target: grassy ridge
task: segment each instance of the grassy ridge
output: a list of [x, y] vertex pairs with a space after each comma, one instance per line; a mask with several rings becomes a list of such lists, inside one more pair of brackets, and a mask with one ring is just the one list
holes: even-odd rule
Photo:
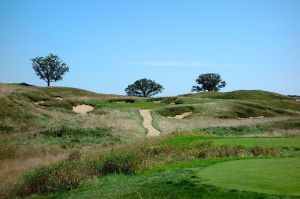
[[[204, 161], [213, 158], [222, 158], [219, 160], [229, 160], [233, 158], [262, 157], [276, 157], [281, 156], [281, 151], [283, 147], [287, 148], [292, 147], [292, 150], [296, 150], [294, 146], [299, 146], [299, 139], [289, 138], [284, 139], [276, 138], [267, 138], [258, 142], [253, 138], [223, 138], [213, 139], [205, 137], [199, 137], [199, 142], [195, 141], [195, 137], [192, 139], [187, 139], [189, 135], [185, 135], [179, 134], [163, 139], [162, 141], [150, 142], [137, 146], [129, 148], [125, 147], [111, 153], [103, 155], [95, 159], [89, 159], [77, 162], [70, 162], [71, 166], [66, 162], [39, 170], [37, 170], [26, 177], [19, 193], [24, 194], [51, 192], [51, 190], [58, 191], [63, 191], [75, 188], [86, 179], [95, 176], [105, 176], [112, 173], [133, 174], [161, 165], [182, 161], [200, 159]], [[54, 181], [58, 178], [70, 179], [64, 185], [60, 184], [56, 185]], [[74, 179], [78, 175], [83, 177], [73, 185]], [[49, 172], [53, 176], [50, 178], [45, 178]], [[127, 197], [126, 192], [122, 192], [122, 197]], [[283, 155], [289, 155], [290, 151], [286, 151]], [[73, 171], [79, 172], [79, 174], [74, 175]], [[185, 192], [185, 196], [189, 196], [189, 192]], [[265, 139], [271, 139], [270, 143]], [[133, 192], [130, 192], [129, 196], [132, 196]], [[73, 169], [78, 166], [80, 169]], [[37, 182], [40, 186], [35, 186]]]
[[[219, 188], [213, 185], [208, 185], [204, 179], [199, 173], [204, 169], [209, 168], [217, 163], [240, 159], [251, 158], [253, 154], [250, 156], [244, 153], [239, 157], [240, 151], [249, 152], [255, 150], [261, 151], [258, 157], [275, 156], [269, 154], [270, 150], [281, 150], [282, 147], [293, 147], [298, 146], [299, 139], [296, 144], [292, 138], [288, 138], [284, 141], [281, 139], [273, 138], [272, 144], [263, 141], [257, 142], [252, 138], [250, 146], [248, 138], [231, 138], [229, 143], [227, 138], [220, 137], [211, 142], [204, 141], [200, 143], [195, 143], [191, 140], [187, 142], [185, 136], [181, 134], [156, 142], [136, 148], [127, 149], [112, 153], [107, 156], [102, 156], [102, 161], [97, 160], [80, 162], [78, 165], [86, 164], [83, 168], [89, 168], [89, 171], [97, 171], [92, 175], [101, 177], [88, 178], [88, 181], [84, 180], [77, 184], [72, 191], [65, 191], [67, 188], [53, 187], [63, 192], [52, 193], [48, 191], [31, 198], [46, 198], [50, 197], [67, 198], [144, 198], [169, 198], [171, 193], [172, 198], [267, 198], [271, 196], [250, 191], [246, 192], [242, 191]], [[191, 154], [204, 154], [199, 152], [208, 152], [208, 154], [213, 155], [219, 147], [221, 153], [217, 156], [194, 156]], [[285, 194], [297, 193], [291, 188], [291, 192]], [[220, 140], [220, 143], [213, 144], [215, 140]], [[32, 176], [45, 176], [36, 173]], [[65, 179], [72, 179], [72, 171], [70, 176]], [[202, 136], [202, 141], [208, 138]], [[271, 192], [271, 194], [276, 194], [280, 192]], [[176, 138], [176, 144], [174, 144], [174, 138]], [[241, 148], [235, 148], [238, 144]], [[65, 169], [69, 167], [63, 167], [60, 169]], [[265, 159], [256, 159], [258, 161]], [[68, 173], [67, 170], [62, 173]], [[56, 173], [51, 172], [53, 176]], [[117, 173], [127, 174], [121, 175]], [[39, 181], [41, 185], [43, 181]], [[184, 142], [184, 147], [181, 146]], [[272, 198], [277, 198], [276, 195]], [[228, 154], [224, 153], [226, 150]], [[284, 170], [286, 168], [279, 168]], [[294, 183], [290, 185], [293, 187]]]
[[[299, 137], [266, 138], [242, 137], [235, 137], [241, 135], [246, 136], [258, 135], [264, 136], [273, 131], [275, 136], [299, 136], [299, 118], [281, 122], [257, 125], [258, 119], [249, 119], [249, 117], [281, 117], [260, 119], [260, 123], [299, 115], [300, 104], [293, 99], [277, 94], [260, 91], [240, 91], [225, 93], [209, 93], [172, 97], [164, 97], [151, 99], [97, 94], [79, 89], [53, 87], [49, 88], [43, 88], [31, 86], [11, 85], [0, 84], [0, 151], [3, 168], [7, 168], [29, 170], [44, 162], [44, 159], [55, 162], [64, 158], [61, 162], [40, 168], [28, 173], [22, 182], [18, 193], [23, 196], [38, 193], [35, 197], [80, 198], [90, 197], [101, 198], [168, 198], [170, 192], [175, 193], [170, 197], [177, 198], [247, 198], [268, 197], [268, 195], [250, 192], [232, 191], [210, 185], [203, 184], [203, 179], [197, 177], [197, 171], [218, 162], [236, 159], [274, 157], [299, 157]], [[137, 146], [114, 147], [112, 152], [102, 153], [103, 146], [128, 142], [132, 143], [134, 139], [145, 137], [145, 130], [142, 126], [142, 119], [137, 109], [151, 109], [154, 117], [153, 124], [164, 133], [171, 132], [167, 130], [168, 125], [183, 131], [197, 129], [193, 132], [180, 133], [144, 143], [133, 143]], [[231, 120], [238, 124], [243, 118], [247, 118], [243, 124], [250, 126], [229, 127], [214, 127], [203, 129], [203, 122], [208, 121], [217, 126], [219, 121], [223, 125]], [[83, 102], [96, 107], [93, 111], [86, 115], [77, 114], [72, 112], [72, 107]], [[194, 112], [183, 120], [179, 120], [167, 117], [190, 111]], [[0, 173], [0, 180], [7, 186], [12, 185], [4, 181], [12, 176], [8, 173]], [[66, 159], [63, 155], [69, 152], [74, 151]], [[11, 166], [11, 162], [18, 161], [18, 166]], [[226, 135], [234, 137], [217, 137]], [[54, 155], [61, 155], [55, 159]]]

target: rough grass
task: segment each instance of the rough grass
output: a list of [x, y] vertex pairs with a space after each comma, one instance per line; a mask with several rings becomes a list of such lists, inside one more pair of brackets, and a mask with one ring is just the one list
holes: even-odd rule
[[17, 152], [19, 147], [15, 145], [9, 145], [1, 144], [0, 147], [0, 160], [2, 161], [7, 158], [11, 158], [16, 156]]
[[0, 124], [0, 133], [8, 133], [14, 130], [14, 127], [3, 124]]
[[282, 95], [275, 93], [265, 91], [257, 90], [239, 90], [235, 91], [223, 93], [219, 92], [208, 92], [197, 94], [188, 94], [184, 96], [192, 96], [204, 98], [219, 99], [224, 99], [251, 100], [266, 100], [285, 99], [291, 99], [290, 97]]
[[247, 126], [227, 127], [212, 127], [201, 129], [204, 131], [213, 134], [222, 136], [226, 136], [249, 135], [257, 135], [262, 134], [266, 132], [278, 131], [291, 130], [296, 129], [300, 129], [300, 120], [298, 119], [291, 119], [289, 120], [272, 122], [263, 124], [259, 124], [252, 126]]
[[[60, 144], [66, 146], [78, 145], [97, 144], [115, 144], [116, 142], [120, 142], [120, 137], [113, 134], [113, 129], [111, 128], [98, 128], [100, 127], [92, 128], [81, 128], [73, 129], [65, 127], [63, 127], [59, 129], [51, 129], [43, 131], [37, 134], [44, 136], [48, 143], [56, 144]], [[32, 135], [35, 136], [39, 136], [36, 134]]]
[[203, 160], [200, 159], [189, 161], [166, 165], [152, 169], [142, 173], [134, 175], [121, 175], [123, 174], [110, 175], [99, 178], [92, 178], [84, 182], [76, 189], [67, 192], [51, 193], [30, 197], [33, 198], [81, 198], [106, 198], [110, 199], [114, 198], [131, 198], [157, 198], [161, 199], [170, 198], [197, 198], [239, 199], [244, 198], [248, 199], [267, 198], [283, 198], [277, 195], [270, 195], [248, 191], [240, 191], [235, 189], [231, 190], [217, 187], [212, 185], [204, 184], [205, 179], [199, 176], [199, 172], [217, 164], [218, 163], [233, 159], [217, 159]]
[[169, 107], [160, 109], [156, 111], [158, 113], [163, 116], [169, 116], [174, 117], [174, 116], [182, 114], [186, 112], [192, 112], [196, 109], [192, 106], [176, 106], [172, 107]]
[[[219, 158], [231, 158], [254, 157], [260, 156], [267, 157], [269, 156], [274, 157], [280, 156], [280, 151], [277, 149], [262, 145], [257, 147], [254, 143], [252, 147], [244, 147], [242, 144], [238, 146], [239, 145], [214, 144], [214, 142], [204, 142], [198, 143], [190, 142], [183, 147], [178, 145], [170, 144], [174, 138], [168, 138], [163, 142], [147, 142], [141, 145], [136, 145], [133, 147], [124, 147], [110, 153], [102, 155], [94, 159], [87, 159], [80, 161], [65, 161], [62, 163], [48, 167], [43, 167], [42, 169], [38, 169], [25, 176], [24, 180], [19, 189], [19, 195], [29, 195], [33, 193], [40, 193], [58, 191], [64, 191], [76, 188], [87, 178], [94, 176], [104, 176], [112, 173], [133, 174], [146, 169], [165, 164], [184, 160]], [[178, 139], [184, 138], [181, 134], [175, 137]], [[57, 183], [57, 179], [61, 179], [59, 183]], [[248, 142], [239, 142], [244, 144]]]

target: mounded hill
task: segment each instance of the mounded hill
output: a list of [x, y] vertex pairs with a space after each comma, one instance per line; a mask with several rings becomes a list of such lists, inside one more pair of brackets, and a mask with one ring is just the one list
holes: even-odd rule
[[192, 94], [187, 94], [183, 96], [198, 97], [204, 98], [219, 99], [227, 99], [246, 100], [266, 100], [291, 99], [291, 97], [290, 97], [276, 93], [259, 90], [236, 90], [238, 91], [224, 92], [211, 92]]

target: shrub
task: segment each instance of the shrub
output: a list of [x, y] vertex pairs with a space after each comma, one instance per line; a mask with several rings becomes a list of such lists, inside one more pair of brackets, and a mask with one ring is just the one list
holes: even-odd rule
[[86, 169], [84, 169], [84, 165], [80, 162], [76, 161], [68, 162], [63, 161], [57, 164], [50, 166], [45, 167], [41, 167], [29, 173], [25, 174], [23, 184], [19, 188], [18, 195], [24, 196], [29, 195], [35, 193], [49, 192], [62, 191], [69, 190], [75, 188], [79, 185], [81, 181], [87, 177]]
[[185, 102], [181, 99], [177, 99], [173, 102], [176, 104], [183, 104]]
[[68, 159], [70, 161], [80, 160], [82, 155], [81, 151], [79, 150], [75, 150], [73, 151], [69, 154]]
[[15, 129], [12, 127], [4, 124], [0, 124], [0, 133], [3, 132], [3, 133], [7, 133], [12, 131]]
[[130, 174], [135, 172], [137, 168], [137, 160], [134, 154], [129, 152], [122, 152], [118, 153], [115, 153], [109, 154], [105, 157], [104, 157], [102, 170], [103, 174], [116, 173]]
[[201, 148], [198, 152], [196, 156], [200, 158], [213, 158], [230, 157], [243, 157], [247, 155], [247, 151], [237, 146], [222, 146], [210, 145], [210, 146], [205, 148]]
[[157, 98], [150, 98], [145, 101], [149, 102], [160, 101], [164, 98], [160, 97], [155, 97]]
[[113, 103], [114, 102], [131, 103], [134, 103], [135, 101], [135, 99], [129, 98], [123, 98], [125, 99], [121, 98], [117, 98], [119, 99], [111, 99], [108, 101]]
[[174, 117], [174, 116], [182, 114], [186, 112], [192, 112], [196, 109], [192, 106], [177, 106], [175, 107], [169, 107], [161, 109], [160, 109], [157, 111], [160, 115], [165, 116], [170, 116]]
[[178, 98], [174, 97], [166, 97], [162, 99], [162, 103], [167, 104], [175, 103], [173, 102]]
[[249, 127], [251, 126], [239, 126], [235, 127], [214, 127], [204, 128], [203, 130], [209, 133], [216, 134], [216, 135], [220, 135], [224, 136], [225, 135], [244, 135], [251, 134], [262, 133], [264, 130], [264, 128], [259, 126]]
[[250, 149], [251, 154], [254, 156], [267, 156], [276, 157], [281, 155], [280, 151], [277, 150], [277, 149], [269, 147], [254, 147]]
[[75, 129], [64, 127], [60, 127], [62, 128], [54, 129], [50, 129], [40, 132], [40, 134], [46, 137], [48, 141], [53, 142], [57, 142], [67, 144], [79, 144], [77, 143], [84, 144], [88, 144], [95, 143], [93, 144], [105, 143], [109, 143], [109, 144], [120, 141], [120, 137], [116, 135], [113, 134], [113, 128], [102, 128], [98, 127], [92, 128], [79, 128]]

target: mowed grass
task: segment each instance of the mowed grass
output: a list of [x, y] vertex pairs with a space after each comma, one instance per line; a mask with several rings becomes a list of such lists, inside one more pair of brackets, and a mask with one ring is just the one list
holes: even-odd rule
[[175, 136], [168, 139], [162, 141], [161, 143], [162, 145], [177, 146], [184, 147], [188, 145], [200, 143], [210, 141], [218, 145], [230, 145], [247, 147], [264, 146], [269, 147], [292, 148], [300, 148], [300, 137], [216, 137], [203, 134], [198, 135], [196, 134], [190, 134], [192, 135]]
[[88, 100], [84, 103], [91, 105], [95, 107], [107, 107], [126, 108], [136, 108], [149, 109], [153, 109], [162, 107], [167, 106], [165, 105], [167, 104], [150, 102], [145, 99], [136, 99], [133, 103], [119, 102], [111, 102], [110, 100], [102, 99], [92, 99]]
[[282, 159], [263, 159], [241, 160], [231, 161], [219, 163], [208, 167], [200, 171], [198, 174], [199, 177], [205, 179], [205, 183], [213, 185], [218, 187], [222, 187], [231, 190], [237, 190], [259, 192], [269, 194], [292, 195], [296, 196], [300, 196], [300, 159], [296, 158], [284, 158]]
[[226, 161], [225, 159], [220, 160], [212, 159], [210, 160], [196, 160], [166, 165], [162, 167], [156, 168], [134, 175], [113, 174], [99, 178], [93, 178], [88, 180], [83, 183], [76, 189], [66, 192], [49, 193], [40, 195], [31, 196], [30, 198], [62, 198], [71, 198], [75, 199], [88, 198], [126, 199], [155, 198], [161, 199], [172, 198], [176, 199], [187, 198], [216, 198], [237, 199], [246, 198], [250, 199], [263, 198], [267, 198], [270, 196], [264, 194], [252, 192], [234, 191], [224, 189], [202, 183], [203, 179], [198, 177], [197, 173], [208, 166], [219, 162]]

